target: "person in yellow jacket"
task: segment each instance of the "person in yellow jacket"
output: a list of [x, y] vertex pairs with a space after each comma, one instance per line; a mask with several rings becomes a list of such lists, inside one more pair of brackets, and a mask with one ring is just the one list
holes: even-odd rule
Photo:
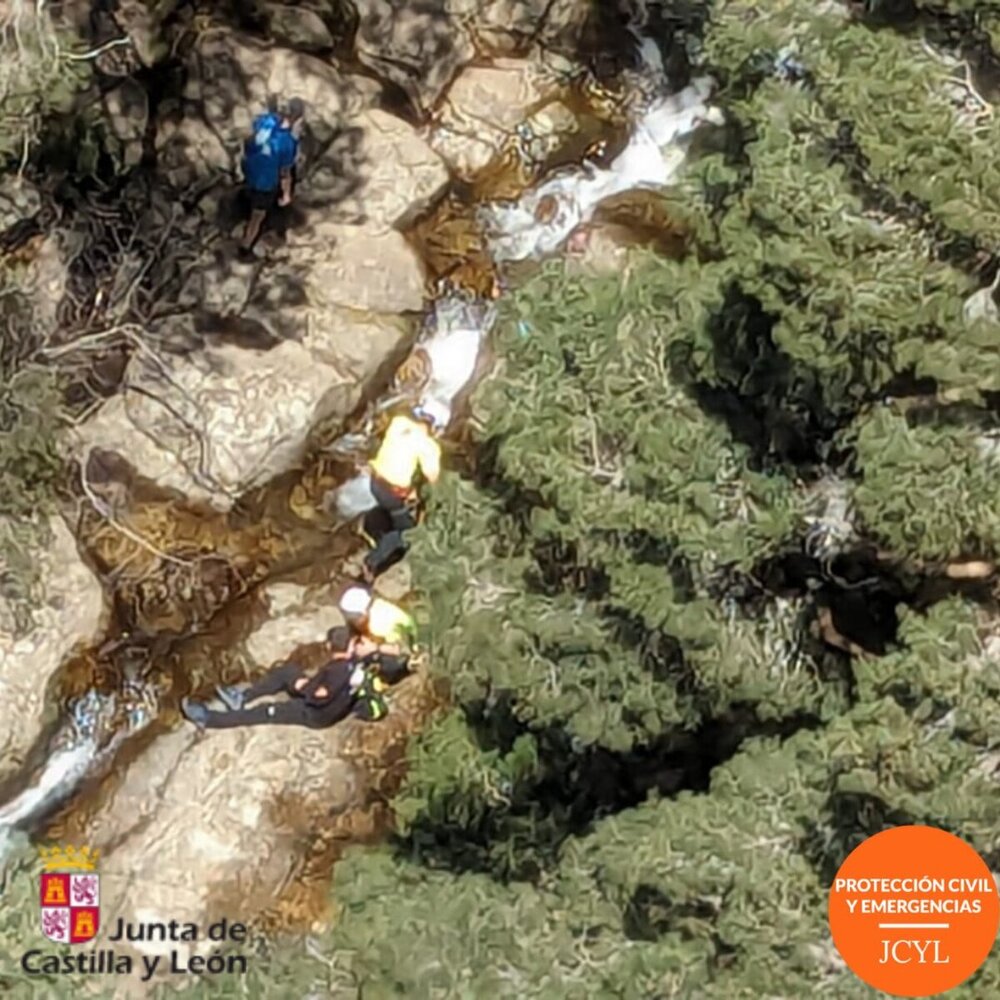
[[410, 647], [415, 639], [416, 627], [414, 619], [395, 604], [375, 596], [365, 586], [355, 585], [347, 589], [340, 598], [339, 607], [350, 628], [356, 633], [369, 638], [387, 653], [395, 654], [393, 647]]
[[396, 495], [406, 496], [412, 492], [417, 474], [421, 473], [428, 482], [434, 483], [439, 478], [441, 447], [432, 434], [441, 430], [441, 422], [431, 407], [417, 407], [411, 415], [399, 414], [392, 419], [379, 450], [371, 464], [373, 483], [387, 488]]
[[397, 415], [391, 422], [378, 452], [370, 464], [371, 492], [378, 505], [373, 517], [366, 518], [365, 531], [373, 548], [365, 560], [365, 578], [370, 581], [378, 574], [399, 560], [406, 551], [403, 533], [416, 525], [417, 521], [413, 507], [416, 496], [416, 481], [419, 474], [431, 484], [437, 481], [440, 473], [441, 447], [433, 435], [444, 429], [445, 416], [429, 404], [414, 410], [412, 415]]

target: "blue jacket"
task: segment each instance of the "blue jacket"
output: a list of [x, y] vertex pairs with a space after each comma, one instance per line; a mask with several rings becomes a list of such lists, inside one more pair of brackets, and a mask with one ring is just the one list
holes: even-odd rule
[[253, 123], [253, 135], [246, 143], [243, 161], [243, 173], [249, 188], [256, 191], [273, 192], [279, 188], [281, 171], [293, 168], [298, 152], [298, 141], [287, 127], [283, 126], [280, 116], [272, 113], [267, 113], [257, 117]]

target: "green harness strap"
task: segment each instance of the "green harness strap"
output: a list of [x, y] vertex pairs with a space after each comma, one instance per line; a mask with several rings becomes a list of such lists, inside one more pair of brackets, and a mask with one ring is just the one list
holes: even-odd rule
[[364, 718], [368, 721], [378, 721], [388, 713], [388, 705], [380, 690], [380, 685], [375, 677], [366, 670], [365, 679], [356, 691], [355, 696], [357, 704], [362, 707]]

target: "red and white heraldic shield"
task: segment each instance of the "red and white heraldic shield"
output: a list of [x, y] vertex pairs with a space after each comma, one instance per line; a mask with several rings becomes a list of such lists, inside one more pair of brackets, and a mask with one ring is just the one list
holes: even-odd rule
[[45, 872], [40, 877], [41, 927], [45, 936], [53, 941], [65, 944], [80, 944], [90, 941], [97, 935], [99, 927], [99, 875], [93, 872], [81, 873], [58, 873]]

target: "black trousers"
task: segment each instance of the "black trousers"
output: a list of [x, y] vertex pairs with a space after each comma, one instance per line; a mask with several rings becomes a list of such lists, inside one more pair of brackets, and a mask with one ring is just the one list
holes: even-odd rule
[[381, 574], [400, 561], [408, 550], [403, 536], [404, 532], [416, 526], [417, 520], [409, 504], [386, 483], [377, 477], [372, 476], [371, 483], [372, 494], [380, 506], [366, 515], [363, 524], [364, 532], [371, 539], [372, 551], [366, 556], [365, 563], [374, 575]]
[[402, 531], [393, 527], [391, 516], [381, 506], [364, 515], [363, 532], [372, 548], [365, 558], [365, 564], [374, 576], [380, 575], [400, 561], [406, 553], [408, 548]]
[[380, 508], [388, 514], [393, 530], [404, 531], [416, 526], [416, 519], [407, 499], [399, 495], [391, 485], [377, 476], [371, 475], [371, 492]]
[[330, 692], [330, 699], [313, 703], [294, 687], [295, 681], [304, 676], [304, 671], [298, 664], [288, 663], [266, 674], [247, 689], [244, 696], [245, 703], [285, 691], [292, 696], [288, 701], [224, 711], [209, 711], [204, 722], [205, 728], [230, 728], [268, 724], [283, 725], [296, 725], [319, 729], [331, 726], [350, 715], [355, 706], [355, 698], [346, 682]]
[[251, 212], [261, 211], [268, 213], [276, 206], [279, 194], [279, 190], [267, 191], [259, 191], [248, 187], [246, 190], [246, 196]]
[[[263, 211], [270, 214], [279, 207], [278, 202], [281, 191], [280, 181], [279, 186], [271, 191], [260, 191], [251, 187], [248, 183], [244, 185], [244, 197], [250, 212]], [[297, 187], [298, 179], [297, 168], [293, 167], [291, 171], [291, 192], [294, 197]]]
[[396, 684], [409, 674], [409, 658], [405, 656], [398, 656], [379, 653], [373, 658], [379, 675], [384, 682], [391, 686]]

